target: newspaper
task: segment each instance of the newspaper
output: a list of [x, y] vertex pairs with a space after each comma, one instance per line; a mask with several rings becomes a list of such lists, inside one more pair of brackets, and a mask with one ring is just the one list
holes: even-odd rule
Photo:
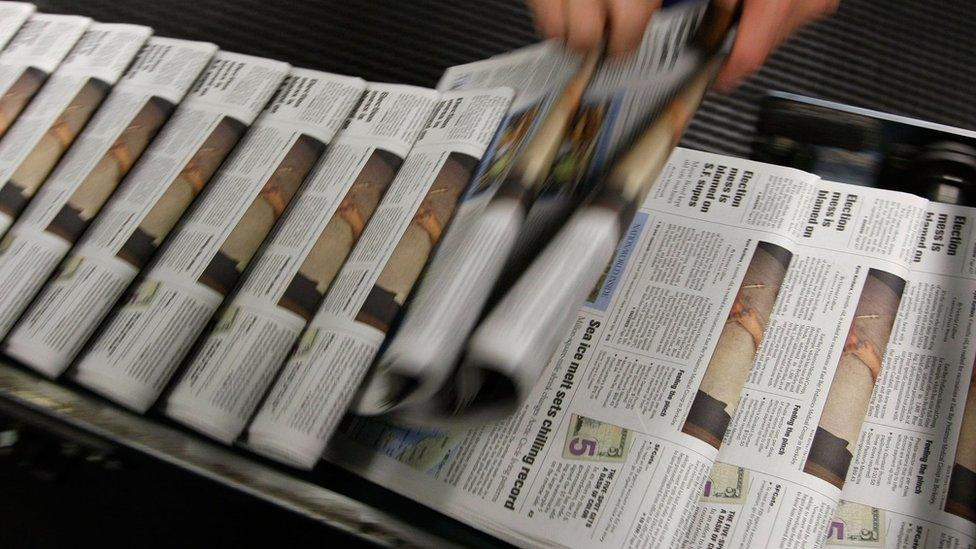
[[324, 302], [303, 334], [248, 430], [248, 444], [259, 452], [309, 469], [316, 462], [336, 424], [343, 415], [391, 325], [411, 291], [448, 222], [504, 116], [514, 93], [510, 88], [445, 92], [356, 246], [333, 283]]
[[390, 84], [368, 84], [365, 95], [306, 184], [242, 282], [240, 289], [220, 315], [215, 327], [206, 337], [165, 402], [166, 415], [226, 443], [233, 441], [242, 432], [303, 329], [313, 317], [332, 282], [357, 241], [431, 113], [439, 95], [434, 90]]
[[366, 84], [361, 79], [302, 69], [292, 69], [279, 91], [193, 209], [169, 239], [166, 246], [138, 284], [127, 292], [122, 306], [113, 315], [79, 363], [76, 378], [81, 383], [134, 410], [144, 411], [155, 401], [218, 307], [234, 288], [244, 270], [360, 98]]
[[0, 51], [6, 46], [21, 27], [36, 10], [36, 6], [30, 3], [20, 2], [0, 1]]
[[[90, 25], [55, 72], [47, 79], [44, 85], [0, 142], [0, 219], [0, 233], [5, 233], [23, 210], [107, 96], [152, 32], [151, 28], [134, 25], [95, 23]], [[70, 27], [59, 21], [52, 25], [64, 24], [66, 32], [73, 30], [79, 23], [73, 20]], [[62, 39], [55, 34], [49, 38], [56, 42]]]
[[973, 547], [976, 534], [976, 389], [973, 371], [976, 360], [976, 334], [974, 302], [976, 295], [976, 263], [973, 208], [931, 203], [926, 210], [920, 237], [916, 244], [902, 308], [896, 320], [881, 374], [872, 395], [842, 493], [843, 501], [831, 520], [827, 544], [866, 547]]
[[218, 51], [159, 134], [61, 266], [61, 270], [47, 284], [9, 337], [11, 347], [26, 363], [50, 376], [56, 376], [65, 370], [140, 271], [146, 267], [158, 248], [270, 99], [287, 73], [289, 65], [276, 61], [227, 52]]
[[[427, 407], [436, 393], [441, 391], [461, 356], [471, 331], [483, 314], [493, 289], [506, 268], [518, 268], [508, 261], [516, 247], [534, 246], [518, 242], [523, 224], [543, 187], [527, 182], [518, 167], [498, 193], [478, 201], [469, 201], [441, 246], [417, 292], [402, 325], [378, 363], [372, 382], [363, 392], [389, 404], [385, 409], [375, 403], [357, 408], [360, 412], [384, 412], [410, 405]], [[697, 3], [659, 13], [647, 30], [641, 47], [632, 57], [601, 63], [591, 81], [588, 77], [576, 85], [585, 89], [581, 98], [573, 102], [573, 112], [579, 111], [575, 125], [569, 132], [553, 171], [558, 181], [547, 181], [554, 191], [563, 195], [559, 200], [567, 202], [589, 175], [601, 171], [611, 152], [632, 139], [632, 135], [686, 81], [700, 61], [694, 48], [682, 47], [694, 33], [701, 14]], [[611, 253], [618, 237], [608, 231], [605, 249]], [[542, 231], [543, 220], [537, 215], [529, 232]], [[541, 154], [534, 150], [526, 152], [527, 162], [537, 162]], [[561, 103], [574, 89], [571, 84], [560, 98]], [[403, 382], [413, 386], [409, 392], [401, 389]], [[390, 398], [391, 391], [401, 395], [400, 400]], [[675, 52], [673, 58], [662, 56], [662, 52]], [[457, 408], [457, 402], [447, 402], [447, 408]], [[539, 206], [551, 213], [552, 204]], [[566, 170], [570, 163], [580, 169]], [[548, 162], [542, 175], [550, 172]], [[554, 198], [546, 197], [542, 202], [552, 202]], [[390, 379], [407, 380], [397, 384]], [[433, 413], [445, 416], [443, 409]]]
[[[43, 14], [32, 15], [25, 23], [21, 7], [33, 5], [10, 2], [0, 5], [0, 41], [7, 44], [0, 56], [0, 138], [4, 135], [45, 82], [48, 77], [64, 59], [91, 23], [87, 17]], [[10, 35], [16, 30], [16, 35]]]
[[520, 546], [817, 547], [829, 542], [853, 546], [974, 547], [973, 498], [966, 484], [971, 465], [972, 429], [965, 424], [974, 357], [976, 242], [971, 221], [976, 210], [932, 204], [916, 196], [825, 181], [801, 171], [678, 148], [636, 216], [542, 376], [513, 416], [475, 429], [410, 429], [374, 419], [349, 418], [333, 437], [327, 457], [369, 479]]
[[[145, 150], [216, 51], [216, 45], [163, 38], [150, 38], [126, 73], [112, 91], [24, 212], [7, 233], [4, 252], [0, 257], [0, 276], [14, 272], [22, 274], [7, 281], [0, 303], [0, 334], [5, 336], [41, 289]], [[45, 370], [44, 354], [26, 337], [16, 334], [6, 343], [6, 353], [51, 376], [57, 376], [61, 370]], [[48, 295], [46, 304], [42, 302], [34, 309], [65, 305], [58, 295]]]

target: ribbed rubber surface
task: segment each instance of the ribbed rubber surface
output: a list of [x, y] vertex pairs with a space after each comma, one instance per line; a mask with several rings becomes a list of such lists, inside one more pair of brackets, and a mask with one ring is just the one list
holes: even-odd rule
[[[446, 66], [486, 57], [534, 41], [530, 17], [519, 0], [37, 0], [41, 11], [84, 14], [104, 21], [148, 24], [161, 35], [214, 41], [226, 49], [285, 60], [296, 65], [362, 76], [367, 79], [433, 85]], [[801, 32], [779, 50], [760, 73], [728, 97], [713, 94], [694, 121], [683, 143], [688, 146], [747, 157], [760, 99], [767, 89], [780, 89], [976, 130], [976, 3], [971, 0], [844, 0], [838, 14]]]

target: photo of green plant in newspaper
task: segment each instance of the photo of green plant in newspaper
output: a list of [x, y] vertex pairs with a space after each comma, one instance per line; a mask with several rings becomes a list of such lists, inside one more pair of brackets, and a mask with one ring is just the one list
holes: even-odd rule
[[[162, 242], [206, 185], [221, 164], [243, 135], [247, 128], [244, 124], [230, 117], [224, 117], [217, 125], [179, 173], [169, 184], [138, 226], [115, 255], [138, 269], [142, 269], [148, 263]], [[167, 127], [182, 127], [182, 121], [175, 119]], [[186, 110], [187, 116], [196, 114]]]
[[222, 244], [219, 250], [200, 276], [199, 282], [210, 287], [225, 296], [230, 292], [250, 260], [268, 235], [324, 151], [325, 144], [311, 137], [303, 135], [296, 141], [264, 185], [261, 190]]
[[167, 119], [174, 108], [173, 104], [159, 97], [152, 97], [136, 115], [73, 193], [67, 202], [51, 221], [46, 230], [61, 237], [71, 243], [76, 242], [91, 221], [125, 177]]
[[590, 167], [597, 144], [599, 136], [611, 107], [611, 101], [583, 105], [577, 114], [573, 125], [554, 162], [550, 177], [551, 181], [547, 185], [554, 185], [563, 191], [574, 188], [583, 181]]
[[82, 130], [108, 93], [111, 87], [106, 83], [95, 79], [89, 79], [82, 88], [43, 135], [6, 183], [0, 189], [0, 210], [14, 218], [23, 210]]
[[0, 138], [4, 135], [33, 97], [41, 88], [47, 77], [46, 73], [34, 67], [27, 67], [24, 71], [0, 99]]
[[697, 392], [681, 431], [720, 449], [722, 440], [738, 405], [741, 393], [753, 365], [775, 303], [793, 255], [780, 246], [766, 242], [759, 242], [754, 252]]
[[537, 104], [522, 112], [511, 116], [497, 135], [482, 164], [481, 171], [476, 183], [473, 187], [472, 194], [478, 194], [501, 182], [507, 175], [517, 157], [525, 138], [533, 127], [542, 105]]
[[370, 292], [355, 320], [374, 327], [386, 334], [425, 266], [434, 248], [451, 218], [461, 195], [467, 186], [479, 159], [454, 151], [448, 156]]
[[830, 523], [827, 534], [827, 546], [864, 547], [885, 547], [885, 532], [886, 528], [884, 511], [870, 506], [841, 500]]
[[976, 363], [974, 363], [974, 370], [971, 377], [965, 404], [951, 477], [949, 484], [947, 499], [944, 507], [946, 511], [970, 521], [976, 522]]
[[309, 322], [316, 312], [332, 282], [354, 247], [396, 173], [402, 161], [399, 157], [387, 151], [375, 149], [343, 198], [336, 211], [316, 240], [295, 276], [284, 291], [278, 305], [297, 314]]
[[828, 392], [826, 402], [803, 470], [839, 488], [843, 486], [873, 390], [881, 370], [882, 362], [892, 330], [905, 285], [904, 280], [890, 273], [871, 268], [865, 281], [844, 346], [843, 351]]

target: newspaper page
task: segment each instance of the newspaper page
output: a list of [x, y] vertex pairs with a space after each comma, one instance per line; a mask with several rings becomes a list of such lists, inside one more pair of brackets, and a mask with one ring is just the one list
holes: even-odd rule
[[366, 85], [361, 79], [302, 69], [292, 69], [274, 98], [188, 216], [181, 223], [142, 280], [124, 296], [124, 304], [114, 313], [79, 364], [76, 379], [81, 383], [131, 409], [143, 412], [154, 402], [220, 305], [233, 289], [245, 269], [360, 98]]
[[205, 70], [118, 190], [104, 207], [76, 246], [12, 332], [10, 338], [20, 357], [33, 367], [54, 377], [65, 370], [137, 275], [147, 265], [169, 233], [235, 146], [278, 88], [289, 68], [286, 63], [228, 52], [218, 51]]
[[72, 144], [153, 31], [148, 27], [132, 25], [95, 23], [90, 25], [64, 61], [45, 83], [42, 89], [18, 118], [0, 144], [0, 233], [5, 233], [23, 210]]
[[[8, 16], [6, 5], [34, 7], [28, 4], [5, 2], [0, 8], [0, 40], [9, 43], [0, 55], [0, 137], [4, 136], [10, 127], [41, 88], [48, 77], [64, 59], [92, 22], [87, 17], [43, 14], [32, 15], [22, 26], [16, 9]], [[4, 39], [8, 24], [14, 30], [19, 26], [19, 30], [13, 37]]]
[[686, 421], [686, 428], [722, 447], [702, 494], [686, 544], [738, 547], [816, 547], [823, 543], [830, 518], [836, 509], [871, 394], [875, 387], [905, 289], [915, 243], [927, 202], [916, 196], [821, 181], [798, 195], [799, 213], [792, 222], [792, 259], [777, 300], [768, 300], [768, 308], [757, 307], [763, 288], [742, 289], [726, 324], [723, 338]]
[[165, 400], [165, 414], [225, 443], [233, 442], [242, 432], [303, 329], [313, 317], [337, 273], [359, 239], [416, 138], [428, 120], [438, 97], [436, 90], [389, 84], [369, 84], [363, 99], [312, 174], [242, 282], [240, 287], [200, 346], [171, 394]]
[[[780, 167], [679, 149], [618, 247], [601, 280], [581, 310], [569, 334], [519, 413], [503, 421], [471, 430], [444, 431], [405, 429], [373, 420], [349, 419], [333, 440], [330, 458], [370, 479], [520, 545], [708, 547], [712, 539], [691, 539], [702, 523], [700, 498], [715, 460], [727, 452], [730, 418], [750, 417], [753, 441], [762, 427], [768, 439], [787, 424], [795, 407], [766, 405], [750, 378], [759, 345], [768, 345], [774, 330], [798, 329], [774, 318], [793, 310], [781, 304], [801, 300], [809, 315], [829, 330], [820, 340], [794, 338], [798, 345], [779, 345], [779, 352], [797, 351], [792, 372], [776, 372], [778, 381], [802, 384], [808, 407], [790, 424], [792, 451], [799, 449], [800, 463], [787, 472], [788, 459], [759, 458], [753, 447], [738, 445], [751, 461], [739, 466], [755, 468], [760, 460], [769, 473], [797, 477], [795, 491], [832, 490], [832, 503], [815, 515], [813, 502], [799, 503], [790, 530], [810, 529], [813, 546], [821, 542], [840, 489], [804, 470], [810, 441], [818, 424], [833, 429], [836, 411], [825, 405], [849, 327], [862, 300], [893, 314], [899, 303], [890, 287], [907, 274], [910, 250], [924, 207], [924, 199], [823, 182], [812, 175]], [[811, 295], [797, 285], [815, 277], [821, 289]], [[832, 367], [799, 376], [796, 369], [834, 362]], [[831, 225], [802, 237], [808, 222]], [[836, 317], [820, 319], [817, 307], [827, 305]], [[785, 512], [774, 525], [782, 530], [789, 515]], [[883, 341], [865, 346], [884, 354]], [[788, 497], [783, 486], [775, 493], [780, 503]], [[728, 539], [710, 546], [740, 546]], [[876, 335], [870, 327], [860, 327], [868, 338]], [[813, 206], [824, 189], [828, 193], [819, 206]], [[752, 522], [753, 530], [773, 527]], [[812, 222], [810, 211], [823, 212]]]
[[[0, 274], [16, 272], [22, 274], [7, 282], [0, 303], [0, 334], [6, 335], [15, 320], [21, 315], [141, 156], [218, 49], [213, 44], [154, 37], [149, 39], [130, 68], [116, 86], [27, 208], [7, 234], [6, 250], [0, 258]], [[43, 344], [39, 347], [32, 343], [29, 319], [26, 332], [17, 330], [7, 342], [6, 353], [52, 377], [61, 374], [60, 367], [49, 371]], [[33, 307], [41, 310], [65, 305], [60, 296], [48, 294], [47, 301]], [[28, 316], [37, 318], [37, 312]]]
[[456, 207], [506, 113], [514, 92], [509, 88], [445, 92], [358, 243], [332, 285], [321, 308], [301, 336], [296, 347], [249, 428], [248, 444], [260, 453], [306, 468], [313, 466], [373, 360], [390, 326], [403, 306]]
[[0, 1], [0, 51], [6, 46], [21, 27], [36, 10], [36, 8], [33, 4], [22, 2]]
[[976, 394], [973, 375], [976, 348], [976, 234], [973, 229], [976, 209], [933, 203], [926, 210], [901, 308], [894, 326], [881, 373], [862, 426], [842, 495], [843, 499], [827, 530], [827, 546], [976, 548]]

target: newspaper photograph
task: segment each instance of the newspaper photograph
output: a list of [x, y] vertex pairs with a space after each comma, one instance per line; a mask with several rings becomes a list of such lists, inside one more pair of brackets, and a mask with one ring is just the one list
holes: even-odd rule
[[505, 115], [514, 93], [510, 88], [445, 92], [348, 259], [341, 269], [317, 314], [306, 328], [248, 430], [247, 445], [259, 452], [305, 468], [312, 468], [351, 401], [391, 325], [399, 313], [442, 234]]
[[48, 77], [64, 59], [91, 23], [90, 19], [78, 16], [39, 14], [31, 16], [34, 5], [13, 2], [3, 2], [0, 6], [0, 42], [7, 45], [0, 55], [0, 138], [2, 138], [44, 84]]
[[183, 219], [141, 281], [128, 292], [78, 364], [75, 378], [82, 384], [131, 409], [142, 412], [153, 404], [225, 298], [230, 294], [253, 255], [271, 231], [362, 95], [365, 85], [361, 79], [302, 69], [292, 69], [277, 93], [190, 213]]
[[150, 27], [122, 24], [95, 23], [90, 25], [55, 72], [47, 79], [44, 85], [0, 142], [0, 232], [5, 233], [24, 209], [81, 132], [152, 33]]
[[17, 32], [24, 24], [36, 11], [36, 7], [32, 4], [24, 2], [2, 1], [0, 4], [0, 50], [7, 46], [10, 41]]
[[30, 366], [51, 376], [57, 376], [67, 368], [141, 270], [145, 268], [161, 244], [235, 146], [278, 88], [288, 69], [287, 64], [272, 60], [218, 51], [166, 124], [72, 250], [9, 336], [10, 349]]
[[361, 101], [312, 174], [242, 282], [241, 287], [224, 308], [165, 401], [166, 415], [228, 444], [241, 434], [305, 326], [314, 316], [340, 268], [360, 238], [416, 138], [428, 120], [439, 95], [434, 90], [391, 84], [369, 84]]

